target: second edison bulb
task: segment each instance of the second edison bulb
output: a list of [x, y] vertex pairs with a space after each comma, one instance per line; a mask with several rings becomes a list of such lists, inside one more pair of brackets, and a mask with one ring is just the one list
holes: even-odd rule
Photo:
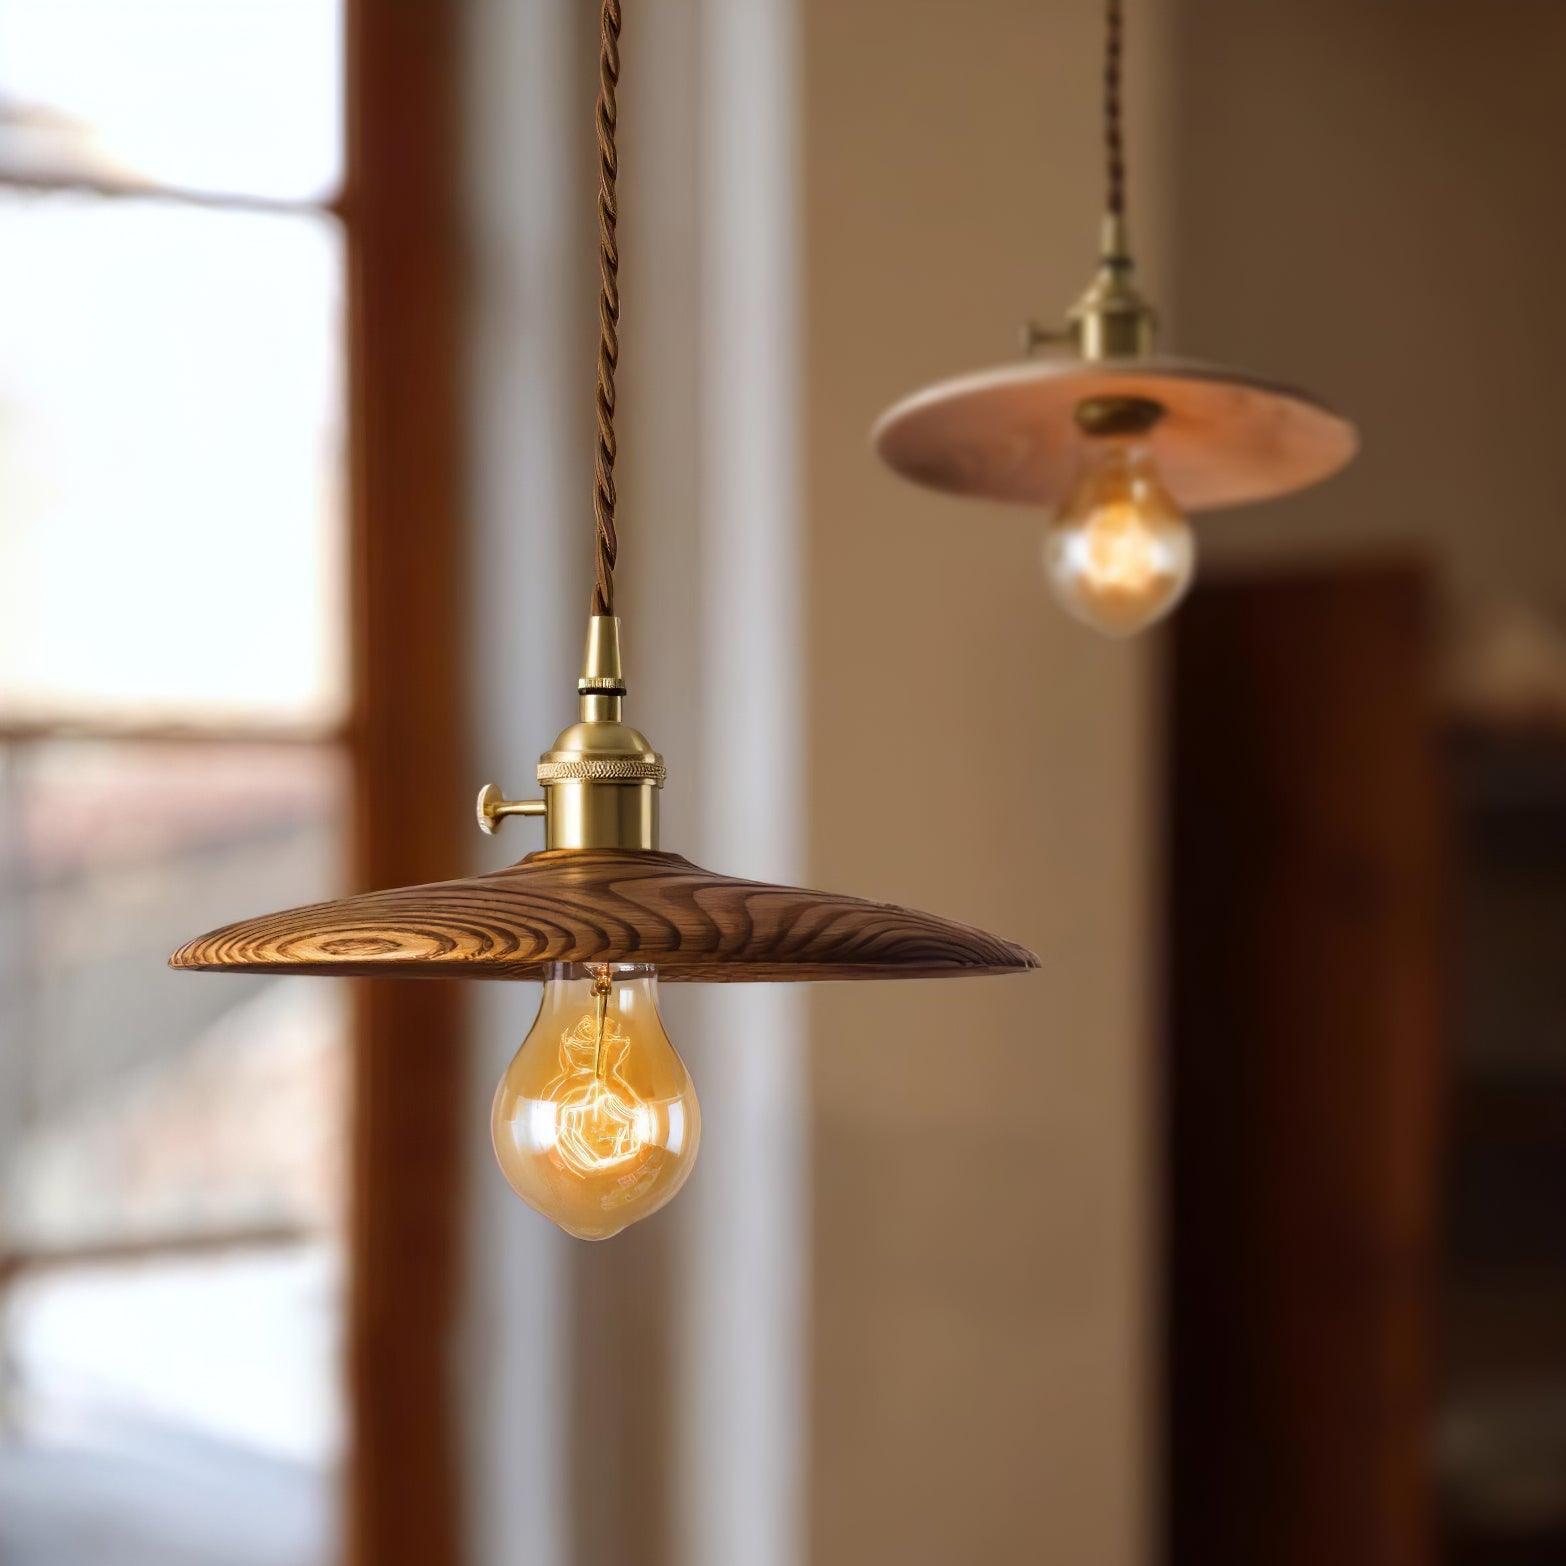
[[605, 1239], [663, 1206], [678, 1192], [692, 1170], [700, 1138], [700, 1107], [689, 1074], [665, 1032], [658, 1012], [656, 972], [646, 965], [562, 965], [552, 967], [534, 1025], [498, 1086], [492, 1110], [492, 1143], [502, 1171], [519, 1197], [569, 1233], [583, 1239]]
[[1160, 475], [1147, 444], [1135, 439], [1100, 438], [1087, 442], [1083, 464], [1073, 488], [1051, 524], [1045, 543], [1046, 567], [1056, 599], [1077, 618], [1110, 637], [1134, 635], [1171, 611], [1189, 588], [1195, 566], [1195, 543], [1191, 528]]

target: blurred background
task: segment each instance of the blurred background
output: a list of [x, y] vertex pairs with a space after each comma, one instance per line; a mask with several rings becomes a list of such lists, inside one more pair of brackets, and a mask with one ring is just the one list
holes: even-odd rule
[[531, 986], [373, 985], [169, 974], [167, 952], [218, 922], [327, 895], [497, 866], [536, 846], [525, 823], [490, 844], [469, 827], [478, 783], [519, 786], [571, 709], [589, 575], [596, 0], [0, 0], [0, 1566], [755, 1566], [1073, 1560], [1105, 1566], [1525, 1566], [1566, 1561], [1566, 545], [1558, 464], [1566, 7], [1535, 0], [1129, 0], [1132, 231], [1169, 348], [1306, 385], [1360, 422], [1365, 451], [1341, 479], [1283, 504], [1203, 520], [1201, 582], [1169, 628], [1130, 646], [1094, 640], [1047, 601], [1037, 515], [917, 491], [878, 467], [865, 436], [882, 407], [927, 380], [1007, 359], [1024, 317], [1054, 318], [1091, 271], [1101, 186], [1097, 0], [626, 0], [622, 110], [621, 595], [635, 720], [669, 757], [664, 844], [706, 865], [931, 907], [1035, 947], [1040, 974], [965, 984], [716, 987], [668, 996], [667, 1020], [703, 1098], [702, 1162], [678, 1203], [605, 1247], [574, 1243], [515, 1202], [489, 1159], [488, 1096], [537, 1004]]

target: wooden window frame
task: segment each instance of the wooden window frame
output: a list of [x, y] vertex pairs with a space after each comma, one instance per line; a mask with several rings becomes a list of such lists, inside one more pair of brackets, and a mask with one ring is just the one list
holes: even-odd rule
[[[346, 141], [343, 185], [335, 200], [282, 201], [0, 172], [0, 186], [174, 201], [237, 210], [321, 212], [339, 218], [345, 256], [351, 648], [350, 718], [330, 727], [133, 725], [33, 722], [0, 725], [0, 741], [26, 744], [63, 736], [144, 743], [307, 743], [343, 753], [350, 769], [349, 879], [359, 888], [443, 879], [461, 870], [466, 856], [464, 555], [460, 515], [458, 37], [456, 0], [343, 0]], [[458, 1566], [462, 1551], [454, 1354], [459, 1292], [463, 1101], [461, 992], [455, 984], [381, 981], [353, 985], [346, 1376], [349, 1437], [343, 1488], [341, 1558], [351, 1566]], [[109, 1255], [7, 1257], [0, 1284], [11, 1271], [250, 1242], [255, 1236], [235, 1233], [116, 1249]]]
[[[456, 0], [346, 0], [348, 92], [349, 414], [354, 575], [354, 885], [391, 886], [445, 879], [465, 866], [471, 812], [465, 805], [465, 554], [460, 517], [459, 318], [459, 33]], [[460, 1271], [460, 1169], [462, 1165], [462, 990], [452, 983], [355, 982], [354, 1143], [349, 1230], [349, 1420], [352, 1430], [345, 1498], [346, 1558], [352, 1566], [455, 1566], [463, 1550], [454, 1354]]]
[[[464, 607], [465, 557], [460, 516], [458, 16], [455, 0], [346, 0], [350, 463], [355, 598], [353, 860], [355, 884], [371, 888], [443, 879], [461, 871], [467, 854]], [[461, 988], [453, 983], [391, 980], [355, 983], [348, 1374], [351, 1436], [345, 1496], [345, 1558], [353, 1566], [455, 1566], [463, 1554], [454, 1353], [459, 1297], [463, 1101]]]

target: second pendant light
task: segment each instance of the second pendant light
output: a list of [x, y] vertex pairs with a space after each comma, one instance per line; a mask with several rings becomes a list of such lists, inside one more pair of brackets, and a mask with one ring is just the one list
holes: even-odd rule
[[917, 482], [955, 494], [1028, 503], [1051, 513], [1043, 549], [1046, 575], [1056, 597], [1070, 613], [1108, 636], [1130, 636], [1172, 611], [1195, 573], [1196, 548], [1187, 513], [1278, 497], [1326, 479], [1352, 459], [1358, 443], [1354, 426], [1306, 394], [1241, 372], [1153, 353], [1156, 314], [1135, 287], [1126, 227], [1120, 93], [1122, 44], [1122, 0], [1107, 0], [1104, 97], [1107, 186], [1098, 271], [1058, 333], [1026, 327], [1024, 362], [936, 384], [894, 405], [875, 426], [873, 444], [892, 469]]

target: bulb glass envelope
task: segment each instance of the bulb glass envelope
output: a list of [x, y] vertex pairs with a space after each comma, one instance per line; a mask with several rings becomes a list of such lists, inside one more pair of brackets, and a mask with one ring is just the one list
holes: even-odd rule
[[1181, 509], [1190, 513], [1268, 499], [1320, 482], [1348, 464], [1359, 446], [1355, 426], [1299, 390], [1246, 374], [1194, 361], [1153, 355], [1092, 360], [1059, 354], [952, 379], [923, 389], [892, 407], [875, 426], [872, 443], [887, 465], [911, 480], [946, 492], [1053, 507], [1070, 491], [1089, 440], [1075, 417], [1080, 406], [1100, 399], [1133, 398], [1158, 404], [1162, 416], [1138, 441], [1148, 449]]

